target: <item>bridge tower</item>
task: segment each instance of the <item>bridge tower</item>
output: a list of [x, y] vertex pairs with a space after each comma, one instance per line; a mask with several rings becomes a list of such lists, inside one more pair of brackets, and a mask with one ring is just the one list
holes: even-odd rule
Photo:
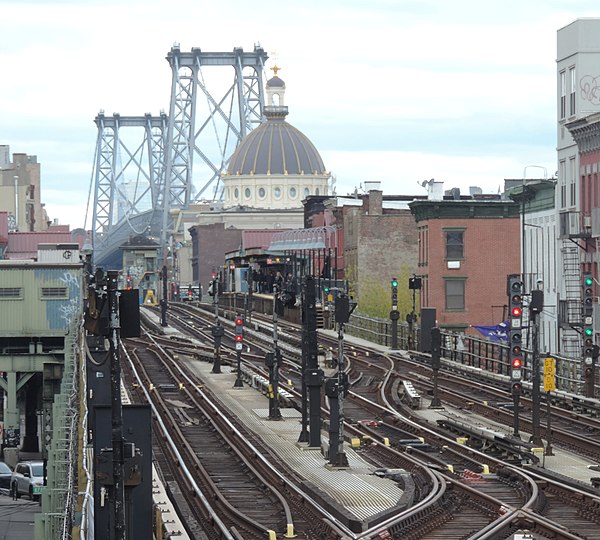
[[[230, 157], [240, 140], [263, 120], [264, 93], [263, 70], [268, 57], [263, 48], [256, 44], [252, 52], [244, 52], [242, 48], [236, 48], [231, 52], [202, 52], [198, 47], [183, 53], [178, 45], [174, 45], [166, 57], [172, 70], [171, 93], [168, 116], [163, 113], [159, 116], [127, 117], [116, 114], [109, 118], [101, 112], [96, 119], [98, 134], [93, 177], [94, 186], [93, 237], [95, 262], [102, 258], [102, 254], [113, 251], [132, 233], [160, 237], [164, 249], [173, 230], [170, 209], [186, 209], [192, 200], [209, 199], [217, 202], [223, 196], [220, 175], [226, 168]], [[233, 69], [233, 82], [223, 69], [223, 65]]]

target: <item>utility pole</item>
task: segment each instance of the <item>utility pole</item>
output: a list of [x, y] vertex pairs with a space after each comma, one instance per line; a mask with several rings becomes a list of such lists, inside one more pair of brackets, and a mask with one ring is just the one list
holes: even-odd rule
[[121, 370], [119, 353], [120, 335], [119, 303], [117, 287], [118, 271], [108, 271], [107, 276], [107, 288], [109, 311], [109, 336], [110, 350], [111, 410], [113, 473], [114, 504], [115, 510], [115, 540], [125, 540], [126, 534], [125, 501], [123, 471], [124, 464], [123, 425], [121, 394]]

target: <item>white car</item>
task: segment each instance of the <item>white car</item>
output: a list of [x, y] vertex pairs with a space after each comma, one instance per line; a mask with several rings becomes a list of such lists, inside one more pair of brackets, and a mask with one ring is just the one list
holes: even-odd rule
[[33, 500], [40, 495], [44, 480], [43, 461], [26, 461], [18, 463], [15, 467], [11, 478], [10, 491], [13, 498], [18, 498], [22, 495], [28, 495]]

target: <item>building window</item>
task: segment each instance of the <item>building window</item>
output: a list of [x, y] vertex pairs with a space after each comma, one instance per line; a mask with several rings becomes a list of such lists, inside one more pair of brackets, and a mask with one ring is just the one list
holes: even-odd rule
[[305, 198], [309, 196], [310, 194], [309, 188], [304, 188], [304, 196]]
[[576, 161], [574, 156], [569, 159], [569, 177], [570, 175], [569, 182], [570, 206], [575, 206], [576, 202], [576, 170], [575, 165]]
[[251, 198], [251, 189], [249, 188], [245, 188], [244, 195], [245, 193], [245, 198], [247, 199]]
[[274, 194], [275, 198], [279, 199], [281, 196], [281, 188], [279, 187], [275, 187], [274, 190]]
[[566, 177], [566, 164], [565, 160], [561, 160], [559, 164], [559, 172], [560, 194], [560, 208], [562, 209], [566, 208], [566, 182], [567, 184]]
[[316, 188], [315, 191], [315, 195], [318, 196], [319, 196], [320, 193], [319, 188]]
[[236, 201], [239, 197], [239, 189], [236, 187], [234, 190], [234, 198]]
[[465, 309], [465, 284], [466, 280], [463, 278], [445, 278], [445, 308], [449, 311], [461, 311]]
[[19, 287], [0, 287], [0, 300], [7, 300], [22, 299], [22, 289]]
[[560, 74], [560, 105], [559, 118], [564, 120], [566, 113], [566, 75], [564, 70]]
[[464, 258], [464, 230], [445, 230], [446, 242], [446, 259], [452, 260]]
[[260, 187], [258, 191], [258, 194], [259, 198], [264, 199], [266, 195], [266, 192], [264, 188], [262, 187]]
[[575, 67], [569, 68], [570, 87], [570, 91], [569, 100], [570, 98], [569, 112], [570, 116], [575, 115], [575, 98], [576, 86], [575, 71]]
[[41, 287], [41, 300], [62, 299], [68, 299], [67, 288], [65, 287]]
[[296, 198], [297, 192], [295, 187], [291, 187], [289, 191], [290, 197], [291, 198], [293, 199]]

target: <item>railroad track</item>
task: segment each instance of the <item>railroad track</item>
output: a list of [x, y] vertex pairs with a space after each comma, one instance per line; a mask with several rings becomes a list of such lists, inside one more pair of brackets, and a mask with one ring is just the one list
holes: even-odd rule
[[[427, 448], [414, 444], [395, 444], [408, 436], [416, 439], [418, 429], [411, 424], [402, 435], [398, 424], [400, 415], [392, 410], [400, 405], [395, 403], [376, 413], [363, 403], [355, 405], [350, 398], [346, 403], [346, 418], [356, 423], [347, 427], [354, 436], [372, 438], [372, 442], [360, 450], [372, 463], [380, 465], [383, 470], [402, 468], [407, 471], [415, 484], [410, 508], [382, 523], [379, 528], [370, 529], [364, 538], [464, 538], [468, 531], [479, 531], [477, 538], [502, 538], [498, 535], [525, 529], [543, 532], [553, 538], [594, 538], [593, 532], [598, 526], [598, 498], [593, 494], [581, 492], [556, 480], [532, 480], [533, 475], [518, 468], [511, 468], [489, 456], [477, 454], [464, 446], [451, 450], [449, 444], [442, 442], [437, 449], [431, 443], [433, 435], [427, 435]], [[381, 383], [388, 372], [396, 377], [396, 388], [399, 379], [397, 368], [392, 364], [386, 367], [376, 364], [383, 362], [376, 351], [366, 351], [354, 346], [349, 352], [348, 361], [361, 376], [356, 378], [352, 393], [370, 402], [376, 402], [380, 393], [390, 395], [392, 384], [386, 386]], [[376, 426], [367, 424], [379, 415], [391, 421], [387, 422], [378, 420]], [[520, 461], [527, 451], [520, 450], [516, 454]], [[290, 346], [294, 347], [299, 342], [292, 337]], [[386, 448], [386, 438], [395, 449]], [[287, 333], [293, 337], [296, 328]], [[269, 322], [265, 321], [267, 336]]]
[[[196, 382], [177, 368], [172, 358], [159, 346], [149, 347], [138, 340], [125, 346], [139, 379], [138, 387], [152, 388], [149, 397], [177, 452], [163, 445], [162, 452], [171, 456], [170, 474], [176, 475], [181, 468], [192, 474], [179, 479], [188, 495], [188, 502], [198, 522], [211, 523], [217, 528], [203, 531], [211, 538], [268, 539], [281, 535], [316, 540], [339, 537], [319, 513], [318, 507], [310, 508], [306, 503], [304, 495], [282, 482], [281, 476], [264, 460], [257, 460], [257, 452], [252, 443], [252, 434], [239, 431], [219, 409], [205, 390], [200, 389]], [[205, 504], [196, 504], [196, 498]]]

